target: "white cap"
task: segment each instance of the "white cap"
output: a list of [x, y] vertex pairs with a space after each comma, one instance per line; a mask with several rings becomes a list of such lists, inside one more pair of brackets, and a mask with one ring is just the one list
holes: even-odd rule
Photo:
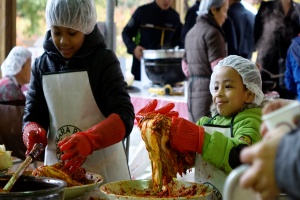
[[225, 0], [201, 0], [198, 11], [197, 12], [198, 15], [202, 15], [207, 14], [212, 7], [218, 8], [222, 7], [223, 3], [224, 5]]
[[4, 61], [1, 66], [1, 69], [2, 77], [8, 76], [12, 76], [18, 74], [21, 70], [23, 66], [30, 57], [31, 59], [32, 54], [27, 48], [20, 46], [15, 46], [10, 52], [9, 54]]
[[212, 95], [214, 92], [215, 72], [220, 68], [225, 66], [234, 68], [237, 72], [241, 75], [243, 83], [249, 91], [250, 91], [255, 94], [255, 97], [252, 103], [254, 103], [258, 105], [260, 105], [263, 100], [264, 96], [263, 92], [262, 91], [262, 84], [261, 75], [259, 70], [255, 63], [251, 61], [240, 56], [235, 55], [231, 55], [226, 57], [217, 64], [214, 68], [213, 72], [211, 76], [210, 87], [210, 91]]
[[97, 16], [95, 7], [94, 0], [48, 0], [46, 8], [46, 19], [47, 27], [50, 28], [53, 26], [60, 26], [77, 30], [87, 35], [92, 32], [96, 24]]

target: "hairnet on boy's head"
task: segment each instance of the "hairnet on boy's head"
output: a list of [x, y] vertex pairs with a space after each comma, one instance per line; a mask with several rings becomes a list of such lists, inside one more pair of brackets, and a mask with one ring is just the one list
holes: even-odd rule
[[263, 92], [262, 91], [262, 82], [260, 72], [256, 65], [251, 61], [242, 57], [234, 55], [230, 55], [219, 62], [214, 68], [213, 72], [211, 76], [210, 86], [210, 90], [211, 94], [214, 94], [214, 89], [215, 77], [216, 71], [222, 67], [226, 66], [234, 68], [240, 75], [244, 84], [248, 90], [255, 94], [255, 98], [252, 103], [254, 103], [258, 105], [260, 105], [263, 100], [264, 96]]
[[97, 16], [96, 11], [94, 4], [94, 0], [48, 0], [46, 8], [46, 22], [49, 29], [53, 26], [60, 26], [77, 30], [87, 35], [92, 32], [96, 23]]
[[1, 69], [2, 77], [8, 76], [12, 76], [18, 74], [21, 70], [23, 66], [29, 58], [31, 59], [32, 54], [29, 50], [24, 47], [20, 46], [15, 46], [10, 52], [4, 61], [1, 66]]
[[223, 5], [226, 0], [201, 0], [198, 11], [197, 12], [198, 15], [202, 15], [207, 14], [212, 7], [219, 8]]

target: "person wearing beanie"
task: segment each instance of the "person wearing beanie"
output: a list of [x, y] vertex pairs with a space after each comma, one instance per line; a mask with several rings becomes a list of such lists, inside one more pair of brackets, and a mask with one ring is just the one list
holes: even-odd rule
[[31, 64], [31, 58], [32, 54], [27, 48], [20, 46], [15, 46], [10, 52], [4, 61], [1, 66], [1, 71], [2, 77], [0, 80], [0, 103], [6, 104], [21, 105], [25, 105], [25, 96], [22, 90], [22, 86], [28, 84], [30, 80]]
[[34, 61], [32, 72], [32, 77], [27, 94], [23, 120], [23, 140], [29, 154], [35, 143], [42, 143], [45, 148], [45, 165], [52, 165], [59, 162], [64, 163], [64, 168], [72, 173], [81, 166], [88, 172], [99, 174], [104, 177], [104, 182], [109, 182], [130, 179], [127, 161], [122, 141], [130, 134], [134, 123], [134, 110], [126, 86], [119, 62], [114, 52], [106, 48], [105, 40], [96, 24], [97, 15], [94, 0], [48, 0], [45, 12], [46, 24], [49, 29], [46, 33], [43, 45], [45, 52]]
[[[196, 124], [183, 118], [172, 115], [172, 124], [170, 130], [170, 139], [171, 147], [183, 153], [192, 152], [196, 152], [195, 167], [195, 182], [200, 183], [206, 183], [212, 185], [214, 189], [213, 199], [222, 199], [223, 188], [227, 175], [235, 168], [241, 164], [239, 156], [241, 150], [246, 147], [258, 142], [262, 139], [260, 131], [262, 108], [265, 102], [262, 90], [262, 83], [259, 70], [254, 63], [249, 60], [239, 56], [232, 55], [226, 57], [216, 65], [211, 76], [209, 88], [212, 96], [213, 102], [211, 109], [212, 117], [203, 117], [198, 120]], [[172, 106], [166, 106], [155, 110], [157, 101], [152, 101], [145, 107], [138, 112], [135, 119], [141, 122], [140, 119], [150, 113], [166, 114], [174, 112]]]

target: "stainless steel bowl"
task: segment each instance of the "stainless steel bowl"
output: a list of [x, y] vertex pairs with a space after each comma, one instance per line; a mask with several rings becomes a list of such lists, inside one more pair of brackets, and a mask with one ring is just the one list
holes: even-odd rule
[[[107, 183], [101, 186], [100, 189], [101, 192], [106, 195], [106, 198], [110, 200], [126, 200], [130, 199], [141, 200], [164, 200], [187, 199], [191, 200], [193, 199], [202, 200], [206, 199], [211, 195], [213, 190], [211, 186], [191, 182], [181, 181], [173, 181], [175, 182], [169, 185], [172, 197], [157, 197], [157, 195], [152, 196], [152, 180], [127, 180], [125, 181], [120, 181]], [[186, 195], [180, 195], [184, 193]], [[192, 194], [192, 192], [196, 192]]]
[[86, 172], [86, 177], [88, 181], [86, 184], [79, 186], [68, 187], [66, 188], [65, 189], [64, 199], [74, 199], [82, 197], [92, 192], [93, 190], [98, 189], [99, 189], [100, 185], [103, 181], [104, 179], [101, 175], [89, 172]]
[[[17, 181], [9, 193], [0, 193], [0, 199], [3, 200], [45, 200], [49, 199], [58, 200], [64, 200], [64, 189], [66, 186], [66, 182], [62, 180], [52, 178], [40, 177], [26, 176], [22, 175]], [[3, 188], [7, 182], [8, 182], [12, 175], [0, 175], [0, 187]]]

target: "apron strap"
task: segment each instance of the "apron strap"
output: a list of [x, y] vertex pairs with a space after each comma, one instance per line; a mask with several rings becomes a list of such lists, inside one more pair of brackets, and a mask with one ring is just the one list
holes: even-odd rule
[[[234, 115], [231, 120], [229, 127], [230, 127], [230, 131], [231, 137], [234, 137], [233, 132], [233, 123], [236, 116], [237, 115]], [[203, 125], [206, 126], [210, 126], [212, 121], [213, 120], [218, 116], [220, 115], [218, 114], [217, 114], [211, 118], [208, 122]], [[216, 126], [220, 126], [220, 127], [223, 125], [213, 125]]]
[[218, 115], [219, 117], [219, 114], [217, 114], [214, 116], [206, 123], [203, 125], [209, 125], [213, 119], [214, 120]]

